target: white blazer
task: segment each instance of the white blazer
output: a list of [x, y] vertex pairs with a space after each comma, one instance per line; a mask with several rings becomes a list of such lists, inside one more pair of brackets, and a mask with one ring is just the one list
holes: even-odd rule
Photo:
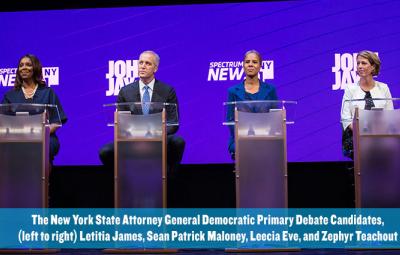
[[[363, 110], [365, 106], [365, 101], [361, 101], [349, 103], [344, 101], [348, 100], [359, 99], [364, 99], [366, 92], [361, 89], [359, 83], [349, 85], [345, 90], [344, 95], [342, 100], [341, 119], [344, 131], [352, 122], [354, 111], [355, 106]], [[392, 98], [389, 88], [386, 84], [381, 82], [375, 81], [375, 85], [371, 91], [370, 89], [371, 97], [378, 99]], [[378, 108], [382, 108], [386, 110], [394, 110], [393, 102], [389, 100], [374, 100], [374, 105]]]

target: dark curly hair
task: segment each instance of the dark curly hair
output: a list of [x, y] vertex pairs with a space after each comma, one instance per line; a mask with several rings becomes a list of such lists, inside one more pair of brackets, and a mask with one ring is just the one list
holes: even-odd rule
[[43, 79], [42, 69], [42, 65], [39, 60], [35, 55], [31, 54], [26, 54], [19, 59], [17, 69], [15, 82], [14, 87], [14, 89], [21, 89], [23, 82], [22, 78], [19, 72], [19, 65], [21, 62], [23, 58], [28, 58], [31, 60], [33, 68], [33, 74], [32, 78], [35, 84], [37, 84], [40, 86], [46, 86], [46, 84], [44, 80]]

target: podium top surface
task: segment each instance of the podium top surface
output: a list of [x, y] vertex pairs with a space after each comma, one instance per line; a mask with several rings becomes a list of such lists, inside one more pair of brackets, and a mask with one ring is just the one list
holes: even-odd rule
[[344, 100], [344, 103], [352, 103], [356, 104], [358, 102], [365, 102], [367, 100], [371, 100], [379, 102], [387, 102], [400, 103], [400, 98], [361, 98], [357, 99], [350, 99]]
[[234, 111], [250, 113], [270, 113], [280, 111], [285, 111], [285, 116], [284, 121], [285, 119], [286, 124], [294, 124], [296, 117], [296, 111], [297, 101], [287, 100], [253, 100], [249, 101], [238, 101], [224, 102], [223, 104], [225, 107], [225, 120], [222, 125], [229, 125], [227, 126], [235, 125]]
[[179, 114], [177, 104], [173, 103], [157, 102], [126, 102], [122, 103], [118, 103], [104, 104], [103, 106], [105, 110], [105, 114], [107, 118], [107, 126], [113, 126], [114, 120], [114, 112], [118, 112], [120, 114], [142, 115], [146, 115], [150, 116], [152, 115], [161, 113], [165, 110], [166, 122], [167, 126], [179, 126]]
[[[393, 120], [397, 114], [398, 111], [392, 111], [400, 109], [400, 98], [359, 98], [355, 99], [343, 100], [342, 104], [341, 113], [341, 121], [343, 129], [346, 129], [352, 122], [355, 116], [356, 108], [360, 114], [362, 112], [368, 114], [372, 121], [372, 116], [377, 116], [382, 114], [376, 113], [376, 111], [381, 111], [379, 112], [385, 111], [385, 121], [387, 122]], [[364, 114], [362, 114], [364, 119]]]
[[252, 101], [246, 100], [248, 101], [235, 101], [225, 102], [222, 104], [226, 106], [229, 105], [237, 105], [235, 106], [242, 105], [260, 105], [264, 104], [268, 105], [275, 104], [276, 107], [281, 109], [284, 108], [285, 105], [297, 105], [297, 101], [289, 100], [250, 100]]
[[39, 104], [19, 103], [14, 103], [10, 104], [0, 104], [0, 114], [10, 116], [28, 116], [41, 114], [46, 113], [46, 118], [47, 118], [46, 122], [49, 124], [56, 124], [61, 126], [62, 123], [57, 105], [47, 104]]
[[102, 106], [107, 107], [116, 107], [118, 111], [119, 109], [119, 107], [141, 107], [144, 105], [142, 104], [147, 104], [153, 107], [159, 108], [161, 109], [165, 108], [169, 106], [174, 106], [174, 107], [178, 106], [174, 103], [158, 102], [149, 102], [145, 103], [141, 102], [125, 102], [123, 103], [115, 103], [105, 104]]

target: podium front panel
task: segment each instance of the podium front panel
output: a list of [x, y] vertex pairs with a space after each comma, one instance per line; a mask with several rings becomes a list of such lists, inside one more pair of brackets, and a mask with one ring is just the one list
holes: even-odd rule
[[359, 118], [360, 120], [359, 125], [360, 131], [360, 135], [400, 135], [400, 110], [359, 110]]
[[145, 115], [136, 115], [129, 112], [118, 112], [118, 139], [124, 139], [147, 138], [157, 138], [161, 139], [162, 135], [162, 113], [157, 113]]
[[287, 207], [287, 202], [286, 145], [284, 115], [284, 110], [277, 110], [279, 111], [255, 113], [237, 111], [237, 118], [236, 157], [236, 164], [237, 178], [236, 185], [237, 207], [244, 208], [283, 208]]
[[240, 208], [285, 208], [285, 197], [286, 193], [284, 184], [285, 180], [284, 174], [285, 170], [284, 159], [284, 140], [280, 138], [239, 138], [239, 150], [240, 159], [238, 163], [238, 169], [240, 169], [239, 188], [240, 186], [239, 199]]
[[44, 114], [30, 115], [27, 112], [22, 115], [12, 115], [0, 114], [0, 207], [5, 208], [41, 208], [47, 206], [47, 192], [48, 176], [46, 163], [48, 159], [48, 154], [47, 135], [43, 126]]
[[282, 109], [274, 112], [260, 113], [246, 112], [238, 111], [238, 118], [239, 120], [237, 124], [238, 126], [238, 133], [239, 137], [258, 136], [256, 137], [273, 136], [283, 136], [282, 115]]
[[166, 179], [165, 162], [166, 158], [165, 139], [165, 111], [145, 115], [137, 114], [129, 112], [116, 112], [115, 116], [116, 120], [115, 137], [115, 193], [115, 206], [122, 208], [161, 208], [165, 206], [166, 200]]
[[355, 113], [354, 132], [354, 140], [356, 199], [356, 206], [366, 208], [379, 208], [400, 207], [400, 130], [400, 110], [370, 110], [356, 109]]
[[400, 162], [399, 158], [400, 152], [400, 136], [392, 137], [366, 136], [360, 138], [360, 155], [361, 178], [360, 182], [361, 202], [361, 206], [365, 208], [373, 208], [400, 207]]
[[39, 208], [43, 207], [42, 200], [42, 170], [43, 166], [42, 161], [42, 143], [8, 142], [0, 142], [0, 207], [5, 208]]
[[117, 200], [118, 207], [125, 208], [163, 208], [163, 191], [162, 162], [163, 158], [162, 145], [162, 140], [158, 141], [136, 141], [118, 142], [117, 148], [118, 152], [117, 162], [118, 166], [118, 202]]
[[33, 115], [22, 115], [20, 116], [6, 115], [0, 114], [0, 141], [36, 141], [40, 142], [43, 138], [43, 114]]

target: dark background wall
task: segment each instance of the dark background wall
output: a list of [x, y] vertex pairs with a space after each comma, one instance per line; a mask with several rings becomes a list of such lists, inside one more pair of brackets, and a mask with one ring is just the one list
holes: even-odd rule
[[74, 9], [89, 8], [123, 7], [132, 6], [145, 6], [168, 5], [196, 4], [217, 3], [224, 3], [247, 2], [274, 2], [285, 1], [283, 0], [267, 0], [263, 1], [259, 0], [255, 0], [251, 1], [247, 0], [232, 0], [228, 1], [214, 0], [134, 0], [136, 1], [128, 0], [96, 0], [90, 1], [68, 0], [51, 1], [41, 0], [33, 1], [25, 0], [20, 1], [8, 1], [7, 4], [3, 3], [0, 7], [0, 11], [17, 11], [40, 10]]
[[[288, 192], [290, 208], [345, 208], [354, 207], [354, 179], [351, 164], [344, 162], [326, 162], [322, 163], [288, 163]], [[175, 177], [168, 180], [168, 207], [179, 208], [235, 208], [235, 180], [233, 172], [234, 164], [208, 164], [206, 165], [183, 165]], [[61, 208], [106, 208], [113, 207], [113, 171], [99, 166], [77, 166], [59, 167], [55, 166], [51, 174], [50, 183], [50, 206]]]

